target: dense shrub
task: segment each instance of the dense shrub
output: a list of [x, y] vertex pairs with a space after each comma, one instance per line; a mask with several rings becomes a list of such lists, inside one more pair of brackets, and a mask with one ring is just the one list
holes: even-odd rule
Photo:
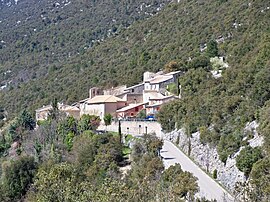
[[236, 132], [233, 134], [225, 135], [221, 136], [221, 138], [217, 147], [220, 159], [222, 162], [226, 163], [227, 158], [239, 150], [242, 138], [240, 134], [237, 132]]
[[213, 172], [213, 178], [216, 179], [217, 179], [217, 170], [216, 168]]
[[2, 197], [8, 198], [12, 201], [18, 199], [27, 192], [28, 189], [33, 180], [37, 166], [35, 162], [34, 163], [34, 158], [30, 157], [22, 156], [24, 157], [20, 157], [18, 160], [7, 162], [2, 163], [3, 168], [2, 179], [2, 184], [1, 184], [4, 196]]
[[251, 172], [254, 162], [255, 163], [263, 157], [261, 149], [257, 147], [253, 148], [250, 146], [248, 146], [246, 147], [239, 152], [241, 153], [237, 156], [236, 161], [236, 165], [239, 170], [243, 172], [244, 172], [245, 176], [248, 177], [250, 172]]

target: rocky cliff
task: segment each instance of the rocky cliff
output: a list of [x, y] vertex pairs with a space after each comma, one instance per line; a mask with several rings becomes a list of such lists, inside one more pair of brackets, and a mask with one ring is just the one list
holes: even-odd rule
[[[192, 134], [190, 139], [185, 133], [184, 129], [179, 129], [181, 130], [176, 130], [170, 133], [165, 134], [165, 138], [170, 140], [176, 143], [179, 135], [179, 143], [178, 145], [180, 149], [188, 155], [189, 153], [190, 158], [194, 160], [203, 170], [207, 171], [212, 176], [216, 169], [217, 173], [217, 181], [219, 182], [229, 190], [233, 192], [236, 182], [242, 182], [246, 180], [243, 172], [239, 171], [236, 165], [236, 156], [238, 155], [242, 148], [236, 153], [228, 158], [225, 165], [219, 158], [218, 153], [216, 148], [212, 147], [207, 144], [205, 145], [200, 142], [200, 133], [198, 132]], [[261, 146], [263, 142], [263, 138], [257, 134], [257, 129], [258, 125], [256, 121], [247, 124], [244, 130], [249, 131], [253, 133], [253, 138], [250, 140], [248, 142], [251, 147]]]

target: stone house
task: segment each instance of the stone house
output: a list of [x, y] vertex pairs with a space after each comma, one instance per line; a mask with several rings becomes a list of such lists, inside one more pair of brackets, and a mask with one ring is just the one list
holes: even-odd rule
[[138, 114], [140, 111], [144, 109], [146, 104], [144, 103], [140, 103], [138, 104], [130, 104], [127, 106], [120, 109], [116, 111], [117, 117], [118, 118], [135, 118]]
[[126, 106], [126, 101], [122, 99], [112, 95], [98, 95], [91, 99], [90, 98], [80, 101], [80, 116], [84, 115], [82, 114], [87, 114], [99, 116], [103, 121], [104, 115], [109, 113], [114, 116], [116, 116], [116, 112], [117, 110]]
[[145, 91], [144, 96], [144, 102], [146, 102], [148, 103], [145, 108], [146, 110], [146, 114], [148, 114], [155, 115], [160, 109], [162, 105], [173, 100], [177, 99], [179, 98], [173, 95], [169, 96], [165, 96], [162, 94], [156, 91], [152, 90], [153, 91]]
[[[62, 103], [58, 103], [58, 108], [60, 112], [62, 112], [68, 116], [72, 116], [77, 119], [81, 118], [80, 117], [80, 109], [76, 106], [74, 106], [66, 105]], [[36, 120], [38, 121], [47, 120], [49, 116], [50, 112], [53, 108], [52, 105], [46, 105], [48, 106], [43, 106], [43, 107], [36, 110], [35, 109], [36, 115]]]

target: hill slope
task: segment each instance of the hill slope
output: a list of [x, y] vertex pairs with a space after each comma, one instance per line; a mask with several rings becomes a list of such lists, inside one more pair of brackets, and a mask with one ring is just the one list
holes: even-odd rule
[[43, 77], [51, 66], [58, 66], [65, 63], [71, 57], [82, 54], [97, 43], [117, 34], [122, 30], [139, 20], [147, 18], [155, 14], [164, 7], [168, 0], [160, 0], [121, 1], [93, 1], [71, 0], [57, 1], [43, 0], [39, 1], [31, 0], [23, 0], [15, 1], [0, 1], [0, 86], [5, 86], [8, 82], [9, 86], [13, 86]]
[[[145, 21], [136, 23], [118, 35], [109, 39], [104, 42], [98, 43], [92, 48], [79, 55], [75, 55], [57, 62], [51, 62], [43, 67], [41, 62], [39, 66], [41, 73], [35, 72], [41, 76], [36, 79], [35, 74], [30, 82], [12, 88], [7, 91], [1, 93], [1, 104], [6, 106], [9, 112], [13, 109], [20, 111], [22, 108], [32, 106], [33, 108], [49, 102], [53, 97], [70, 102], [72, 102], [87, 96], [88, 88], [94, 85], [110, 86], [124, 83], [131, 84], [135, 83], [141, 80], [142, 73], [147, 70], [156, 71], [172, 60], [177, 60], [185, 63], [189, 58], [193, 59], [200, 55], [199, 46], [210, 41], [208, 40], [224, 37], [225, 41], [219, 45], [219, 49], [220, 55], [226, 56], [232, 72], [245, 69], [248, 66], [252, 66], [257, 59], [260, 53], [267, 49], [268, 36], [269, 30], [269, 17], [268, 2], [262, 0], [251, 3], [239, 1], [231, 1], [225, 2], [211, 0], [213, 1], [183, 1], [168, 6], [161, 12]], [[13, 62], [8, 59], [4, 69], [7, 70], [7, 64]], [[72, 29], [78, 36], [80, 31]], [[26, 54], [23, 59], [29, 58]], [[68, 47], [75, 50], [75, 48], [68, 46]], [[49, 55], [48, 60], [52, 60]], [[219, 16], [215, 15], [219, 12]]]
[[[138, 21], [116, 35], [102, 42], [95, 43], [93, 47], [70, 57], [63, 57], [61, 61], [52, 59], [46, 66], [36, 65], [33, 72], [39, 69], [42, 73], [28, 81], [13, 85], [5, 91], [0, 92], [1, 99], [0, 104], [6, 107], [9, 113], [19, 111], [24, 108], [34, 109], [56, 98], [70, 103], [86, 97], [89, 87], [96, 85], [109, 87], [121, 84], [133, 84], [141, 80], [142, 74], [145, 70], [156, 71], [162, 69], [164, 65], [174, 60], [187, 71], [180, 81], [182, 88], [182, 100], [164, 106], [158, 117], [164, 129], [173, 130], [175, 126], [186, 129], [188, 134], [200, 130], [202, 135], [200, 140], [217, 147], [220, 159], [225, 163], [228, 156], [233, 155], [241, 146], [245, 148], [241, 154], [239, 167], [247, 176], [251, 175], [251, 181], [260, 195], [255, 193], [253, 201], [264, 201], [269, 194], [269, 143], [270, 125], [269, 121], [270, 77], [270, 6], [268, 0], [240, 1], [207, 0], [195, 1], [184, 0], [177, 3], [171, 3], [160, 13], [145, 20]], [[221, 79], [214, 79], [209, 71], [213, 68], [209, 61], [209, 45], [214, 41], [218, 41], [216, 55], [225, 57], [230, 67], [223, 71]], [[260, 125], [259, 133], [265, 136], [265, 145], [260, 149], [253, 149], [247, 146], [247, 140], [250, 135], [242, 131], [245, 124], [255, 119], [259, 121]], [[21, 58], [34, 57], [28, 61], [35, 61], [35, 54], [30, 53]], [[17, 61], [7, 59], [4, 66], [15, 64]], [[209, 44], [206, 51], [200, 51], [205, 48], [205, 44]]]

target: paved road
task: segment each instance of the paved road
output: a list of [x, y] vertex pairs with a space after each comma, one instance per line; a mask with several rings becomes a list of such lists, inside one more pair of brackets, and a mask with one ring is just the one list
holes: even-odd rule
[[229, 201], [233, 201], [233, 200], [232, 196], [217, 183], [212, 179], [204, 172], [194, 163], [182, 152], [173, 144], [170, 142], [166, 140], [164, 140], [164, 145], [162, 150], [161, 151], [161, 155], [163, 158], [165, 168], [167, 168], [172, 165], [176, 163], [180, 163], [181, 166], [184, 171], [188, 171], [192, 173], [193, 173], [194, 176], [198, 178], [198, 184], [200, 188], [199, 197], [204, 197], [209, 200], [214, 199], [215, 199], [219, 202]]

